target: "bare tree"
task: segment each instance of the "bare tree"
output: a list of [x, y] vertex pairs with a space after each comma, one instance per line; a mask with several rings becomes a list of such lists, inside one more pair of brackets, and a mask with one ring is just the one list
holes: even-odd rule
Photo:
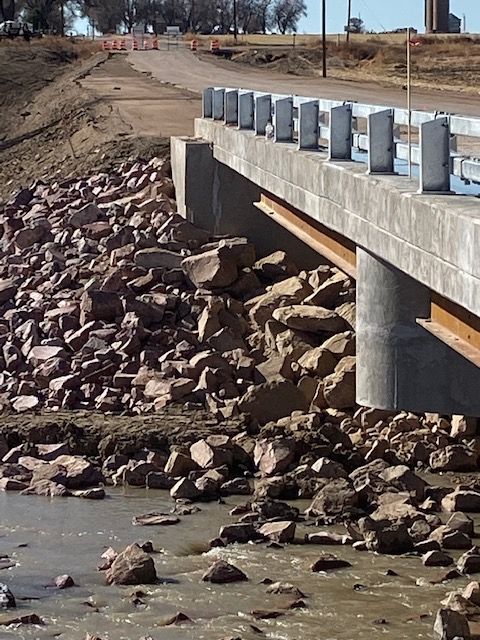
[[33, 23], [34, 27], [44, 32], [63, 35], [66, 27], [70, 26], [72, 21], [72, 14], [65, 11], [65, 4], [63, 0], [26, 0], [23, 12], [25, 19], [29, 22]]
[[0, 21], [14, 20], [18, 14], [22, 7], [23, 3], [16, 0], [0, 0]]
[[96, 29], [102, 33], [115, 33], [123, 22], [125, 15], [125, 8], [121, 0], [77, 0], [77, 5], [82, 16], [88, 18], [92, 26], [94, 25]]
[[258, 0], [257, 5], [258, 9], [257, 14], [257, 19], [259, 26], [258, 30], [265, 34], [266, 34], [271, 25], [272, 19], [272, 0]]
[[276, 1], [273, 7], [273, 19], [279, 30], [282, 34], [289, 32], [295, 32], [297, 29], [299, 20], [303, 17], [307, 15], [307, 8], [304, 0], [276, 0]]

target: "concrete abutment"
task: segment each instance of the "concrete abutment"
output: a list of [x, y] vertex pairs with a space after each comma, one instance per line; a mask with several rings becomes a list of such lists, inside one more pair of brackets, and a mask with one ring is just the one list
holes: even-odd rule
[[260, 201], [262, 193], [261, 188], [214, 158], [211, 144], [202, 140], [184, 137], [172, 138], [172, 169], [176, 192], [178, 212], [189, 221], [218, 235], [244, 235], [255, 243], [260, 258], [278, 250], [283, 250], [293, 256], [301, 256], [301, 267], [312, 269], [318, 265], [318, 254], [309, 246], [260, 212], [254, 203]]

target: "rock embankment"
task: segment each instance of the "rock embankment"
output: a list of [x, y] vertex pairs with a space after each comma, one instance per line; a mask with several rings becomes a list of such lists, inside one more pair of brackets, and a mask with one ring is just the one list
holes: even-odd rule
[[252, 244], [244, 238], [220, 238], [196, 227], [176, 214], [168, 165], [159, 159], [146, 164], [129, 162], [117, 172], [47, 185], [39, 183], [20, 192], [2, 207], [0, 290], [0, 399], [3, 407], [20, 413], [42, 408], [57, 410], [92, 409], [102, 412], [125, 411], [137, 414], [159, 411], [170, 403], [202, 404], [220, 419], [247, 412], [262, 424], [307, 408], [341, 410], [355, 407], [354, 287], [350, 279], [334, 268], [323, 265], [311, 272], [302, 271], [281, 251], [259, 259]]
[[[253, 542], [277, 545], [297, 543], [327, 546], [351, 545], [355, 550], [395, 555], [414, 554], [425, 567], [446, 567], [440, 580], [480, 573], [480, 551], [475, 545], [474, 522], [467, 513], [480, 512], [480, 483], [475, 476], [462, 476], [455, 486], [443, 477], [427, 481], [420, 471], [464, 473], [477, 470], [480, 451], [477, 420], [461, 416], [418, 415], [358, 407], [355, 401], [355, 288], [351, 279], [328, 264], [303, 272], [282, 250], [260, 258], [247, 238], [218, 237], [195, 227], [176, 213], [167, 163], [157, 160], [147, 163], [126, 163], [118, 172], [25, 189], [3, 206], [0, 277], [0, 401], [5, 411], [31, 415], [37, 410], [55, 412], [77, 410], [163, 417], [172, 406], [211, 413], [212, 427], [201, 435], [190, 424], [187, 437], [133, 442], [119, 449], [107, 436], [89, 457], [81, 456], [61, 432], [13, 446], [10, 436], [0, 438], [0, 489], [42, 495], [103, 499], [108, 483], [167, 490], [175, 504], [171, 512], [135, 515], [137, 526], [175, 526], [198, 508], [193, 503], [245, 495], [245, 502], [230, 513], [239, 519], [222, 527], [210, 547]], [[158, 576], [148, 548], [133, 544], [120, 553], [109, 549], [102, 566], [109, 584], [153, 584]], [[478, 603], [478, 582], [459, 596], [452, 596], [439, 614], [434, 629], [440, 639], [469, 629], [458, 616], [469, 616]], [[202, 580], [221, 582], [247, 579], [239, 568], [217, 562]], [[310, 570], [333, 572], [352, 565], [338, 555], [322, 552]], [[305, 513], [285, 501], [298, 498], [311, 500]], [[316, 528], [299, 541], [297, 527], [306, 523]], [[4, 591], [2, 601], [8, 605], [10, 595]], [[334, 534], [326, 528], [334, 523], [338, 528]]]

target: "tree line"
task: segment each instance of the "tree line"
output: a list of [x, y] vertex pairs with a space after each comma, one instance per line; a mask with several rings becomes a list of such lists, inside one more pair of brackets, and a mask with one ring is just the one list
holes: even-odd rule
[[63, 33], [74, 24], [75, 17], [85, 17], [96, 30], [104, 34], [122, 31], [131, 32], [134, 26], [141, 24], [147, 30], [157, 33], [162, 33], [166, 25], [177, 25], [184, 32], [229, 34], [234, 28], [236, 8], [237, 28], [240, 33], [264, 33], [275, 31], [283, 34], [297, 31], [299, 20], [307, 14], [305, 0], [236, 0], [234, 8], [234, 0], [0, 0], [0, 21], [12, 20], [20, 15], [37, 29], [54, 33]]

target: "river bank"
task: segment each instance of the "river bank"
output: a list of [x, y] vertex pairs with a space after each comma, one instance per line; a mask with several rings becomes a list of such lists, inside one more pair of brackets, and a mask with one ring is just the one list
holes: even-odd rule
[[[217, 534], [220, 526], [235, 520], [227, 513], [238, 501], [230, 498], [225, 505], [201, 504], [201, 512], [184, 518], [175, 527], [134, 527], [131, 523], [132, 515], [154, 510], [168, 511], [172, 504], [165, 492], [131, 488], [126, 490], [109, 490], [110, 498], [102, 503], [56, 499], [49, 501], [34, 497], [0, 494], [0, 506], [2, 517], [0, 552], [12, 555], [19, 564], [13, 569], [0, 572], [0, 580], [8, 584], [17, 597], [18, 607], [10, 616], [35, 612], [47, 623], [41, 627], [3, 628], [1, 637], [10, 638], [59, 638], [83, 640], [87, 633], [112, 640], [199, 638], [214, 639], [239, 637], [249, 640], [262, 636], [251, 625], [263, 631], [263, 637], [314, 640], [322, 628], [322, 638], [337, 638], [343, 640], [389, 637], [399, 639], [431, 638], [434, 616], [440, 602], [455, 583], [431, 585], [426, 582], [438, 578], [439, 569], [422, 567], [417, 558], [399, 558], [354, 552], [350, 547], [342, 547], [339, 556], [351, 562], [352, 567], [327, 575], [311, 573], [310, 566], [318, 557], [320, 547], [309, 545], [287, 545], [282, 548], [267, 548], [263, 545], [233, 545], [200, 555], [197, 547]], [[109, 546], [121, 548], [133, 541], [152, 540], [156, 552], [153, 556], [161, 582], [156, 586], [136, 587], [105, 586], [103, 573], [96, 571], [102, 552]], [[201, 575], [216, 558], [224, 558], [246, 572], [249, 582], [217, 586], [201, 583]], [[292, 596], [267, 594], [268, 585], [261, 582], [267, 579], [292, 583], [304, 594], [305, 608], [290, 610], [282, 609], [292, 601]], [[70, 573], [78, 586], [67, 590], [44, 589], [58, 573]], [[187, 615], [194, 624], [160, 626], [180, 611]], [[282, 612], [282, 616], [272, 620], [258, 619], [251, 613], [259, 609]], [[301, 526], [298, 531], [298, 540], [313, 528]], [[144, 593], [136, 604], [130, 594], [139, 590]], [[454, 586], [462, 589], [469, 578], [462, 578]]]
[[[0, 481], [2, 513], [0, 580], [3, 584], [1, 623], [9, 634], [20, 624], [23, 636], [83, 639], [88, 632], [106, 640], [168, 637], [269, 637], [288, 640], [318, 637], [319, 617], [329, 639], [380, 635], [409, 639], [430, 633], [435, 619], [435, 639], [471, 636], [480, 617], [480, 584], [465, 585], [480, 569], [474, 513], [480, 513], [478, 420], [467, 417], [387, 411], [357, 406], [355, 390], [355, 281], [321, 259], [313, 271], [281, 250], [259, 256], [251, 238], [218, 236], [196, 227], [177, 214], [167, 157], [145, 161], [132, 158], [113, 170], [56, 182], [35, 182], [2, 205], [0, 307]], [[446, 593], [467, 588], [444, 601]]]

